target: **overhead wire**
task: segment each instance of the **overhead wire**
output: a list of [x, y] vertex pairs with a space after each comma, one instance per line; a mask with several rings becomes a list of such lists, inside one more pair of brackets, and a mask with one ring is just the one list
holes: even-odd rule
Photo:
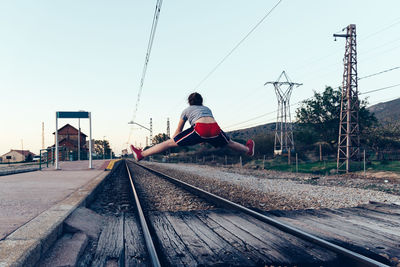
[[389, 89], [400, 86], [400, 84], [396, 84], [394, 85], [393, 85], [381, 88], [368, 91], [359, 93], [359, 95], [363, 95], [368, 94], [375, 92], [381, 91]]
[[146, 55], [141, 77], [140, 84], [137, 97], [133, 118], [134, 120], [140, 101], [140, 99], [143, 87], [149, 61], [152, 48], [156, 30], [157, 26], [162, 3], [162, 0], [157, 0], [157, 2], [153, 18], [152, 26], [150, 34], [149, 42], [148, 43]]
[[366, 35], [363, 39], [362, 37], [362, 40], [370, 39], [369, 38], [377, 34], [387, 30], [399, 24], [400, 24], [400, 17], [396, 19], [395, 22], [389, 25], [384, 27], [377, 31], [372, 33], [367, 36]]
[[[268, 10], [268, 11], [250, 30], [227, 54], [213, 67], [197, 85], [193, 87], [192, 91], [197, 91], [202, 84], [207, 80], [208, 80], [213, 73], [233, 54], [236, 49], [238, 49], [241, 44], [259, 27], [265, 20], [276, 8], [283, 0], [279, 0], [272, 8]], [[173, 109], [169, 111], [169, 113], [176, 109], [176, 107], [186, 100], [186, 98], [182, 98], [180, 104], [176, 105], [175, 104]]]
[[[135, 107], [132, 118], [133, 122], [136, 118], [136, 116], [138, 109], [140, 101], [144, 83], [145, 78], [149, 61], [154, 40], [157, 26], [160, 13], [162, 4], [162, 0], [157, 0], [155, 11], [153, 17], [152, 25], [149, 39], [143, 68], [138, 92]], [[130, 138], [132, 134], [132, 129], [134, 128], [131, 128], [128, 139], [127, 143], [131, 142], [130, 141]]]
[[[325, 56], [319, 58], [306, 64], [304, 64], [300, 67], [295, 69], [304, 69], [308, 66], [312, 66], [316, 68], [320, 71], [323, 69], [332, 69], [332, 67], [340, 65], [342, 63], [337, 63], [329, 65], [330, 66], [325, 66], [322, 68], [315, 65], [314, 63], [322, 60], [333, 55], [338, 53], [342, 49], [339, 49]], [[385, 31], [395, 26], [400, 24], [400, 18], [396, 18], [394, 23], [391, 24], [382, 28], [367, 36], [361, 38], [360, 37], [358, 41], [362, 41], [368, 39], [373, 36]], [[369, 49], [368, 50], [359, 52], [358, 54], [363, 56], [377, 49], [397, 41], [400, 40], [397, 38], [382, 45]], [[373, 57], [365, 57], [366, 59], [363, 57], [357, 61], [361, 61], [365, 62], [367, 60], [373, 59]], [[312, 80], [314, 80], [316, 76], [314, 71], [307, 76], [312, 76]], [[385, 53], [391, 51], [399, 47], [396, 47], [382, 53]], [[326, 73], [323, 74], [318, 76], [319, 77], [326, 75]]]
[[243, 129], [246, 129], [259, 126], [270, 123], [274, 123], [276, 122], [276, 118], [272, 118], [262, 122], [262, 123], [261, 125], [258, 121], [258, 123], [254, 123], [245, 125], [238, 129], [227, 130], [227, 132], [231, 132]]
[[[321, 68], [320, 68], [319, 72], [326, 70], [326, 71], [319, 75], [316, 75], [316, 73], [311, 73], [305, 76], [307, 77], [311, 77], [311, 79], [307, 78], [302, 80], [311, 81], [316, 80], [316, 78], [318, 78], [329, 75], [332, 72], [340, 65], [344, 64], [342, 63], [334, 63]], [[396, 39], [381, 46], [375, 47], [364, 52], [358, 60], [358, 62], [365, 62], [377, 58], [375, 57], [367, 56], [363, 56], [366, 54], [377, 49], [378, 48], [382, 47], [399, 40], [399, 38]], [[396, 47], [390, 49], [382, 52], [379, 54], [384, 54], [400, 47], [400, 46], [396, 46]]]
[[261, 115], [259, 115], [255, 117], [251, 118], [241, 122], [237, 123], [227, 126], [223, 127], [227, 129], [234, 127], [232, 126], [235, 126], [246, 123], [250, 121], [258, 119], [268, 115], [276, 113], [278, 111], [273, 111], [271, 112], [265, 113]]
[[377, 101], [370, 103], [371, 106], [375, 105], [379, 103], [389, 102], [390, 101], [396, 100], [399, 98], [397, 97], [393, 98], [389, 98], [382, 100]]
[[362, 80], [363, 79], [368, 78], [379, 75], [385, 73], [395, 70], [400, 69], [400, 66], [396, 66], [398, 67], [395, 67], [382, 71], [376, 73], [370, 74], [369, 75], [358, 78], [358, 80]]
[[211, 70], [194, 88], [194, 92], [195, 91], [213, 74], [228, 58], [248, 37], [252, 34], [273, 11], [282, 1], [283, 0], [279, 0], [262, 18], [255, 26], [253, 26], [251, 30], [233, 47]]

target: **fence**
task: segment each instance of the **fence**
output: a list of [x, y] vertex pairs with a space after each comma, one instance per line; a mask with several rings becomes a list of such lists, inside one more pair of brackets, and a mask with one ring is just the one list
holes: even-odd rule
[[[69, 161], [88, 160], [89, 158], [89, 152], [87, 151], [81, 151], [79, 157], [78, 156], [78, 152], [76, 151], [69, 151], [64, 147], [59, 147], [59, 160], [62, 161]], [[39, 169], [42, 169], [42, 167], [49, 167], [49, 165], [54, 166], [55, 162], [55, 153], [54, 148], [49, 148], [51, 149], [41, 149], [40, 152], [40, 159], [37, 164], [39, 165]], [[109, 153], [104, 155], [93, 154], [92, 157], [93, 160], [110, 159], [112, 159], [114, 155]]]
[[[245, 167], [255, 169], [264, 169], [280, 171], [299, 172], [310, 173], [324, 175], [333, 174], [337, 173], [337, 162], [335, 154], [322, 155], [316, 154], [312, 154], [292, 153], [290, 160], [287, 155], [275, 157], [271, 155], [264, 155], [256, 157], [250, 157], [238, 155], [218, 155], [210, 153], [205, 155], [187, 154], [181, 154], [166, 156], [157, 155], [152, 157], [152, 161], [170, 163], [186, 163], [217, 166], [224, 167]], [[350, 162], [350, 171], [354, 172], [373, 171], [385, 171], [400, 172], [400, 151], [391, 150], [393, 151], [384, 150], [380, 151], [366, 150], [364, 162], [364, 150], [361, 150], [358, 160], [354, 160]]]

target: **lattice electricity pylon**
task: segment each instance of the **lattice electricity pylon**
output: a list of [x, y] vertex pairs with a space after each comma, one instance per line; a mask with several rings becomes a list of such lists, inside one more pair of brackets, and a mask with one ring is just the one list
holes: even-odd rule
[[[291, 122], [290, 107], [290, 99], [292, 91], [294, 86], [298, 87], [303, 84], [291, 82], [284, 70], [275, 82], [267, 82], [263, 85], [272, 84], [274, 87], [278, 102], [278, 107], [275, 134], [274, 151], [274, 155], [280, 155], [293, 152], [294, 150], [293, 127]], [[280, 82], [281, 78], [285, 78], [287, 80]]]
[[346, 42], [345, 53], [343, 63], [344, 61], [343, 85], [341, 91], [341, 105], [339, 131], [338, 142], [337, 167], [338, 172], [344, 171], [348, 173], [350, 169], [350, 162], [353, 160], [360, 160], [360, 146], [358, 116], [359, 107], [358, 90], [357, 65], [356, 38], [356, 24], [351, 24], [346, 27], [347, 33], [345, 34], [334, 34], [333, 37], [342, 37], [346, 38]]

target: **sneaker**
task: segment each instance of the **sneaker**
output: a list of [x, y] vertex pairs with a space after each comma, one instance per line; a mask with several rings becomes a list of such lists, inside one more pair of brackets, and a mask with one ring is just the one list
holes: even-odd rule
[[253, 140], [249, 139], [246, 144], [246, 145], [249, 149], [249, 152], [246, 154], [250, 156], [254, 156], [254, 154], [255, 142]]
[[143, 159], [142, 153], [141, 155], [142, 150], [140, 149], [135, 148], [132, 144], [131, 147], [130, 145], [133, 155], [134, 159], [137, 161], [139, 161]]

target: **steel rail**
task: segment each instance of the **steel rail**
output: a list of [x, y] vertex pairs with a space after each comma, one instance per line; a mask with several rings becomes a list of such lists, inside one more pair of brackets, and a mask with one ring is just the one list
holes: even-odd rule
[[284, 231], [300, 238], [306, 240], [335, 252], [339, 254], [355, 261], [363, 266], [373, 266], [390, 267], [387, 265], [358, 253], [347, 249], [320, 238], [314, 235], [310, 234], [290, 225], [250, 209], [226, 199], [177, 179], [148, 167], [138, 163], [132, 162], [139, 166], [159, 176], [160, 176], [177, 185], [184, 188], [189, 191], [218, 205], [230, 208], [247, 214], [262, 221], [272, 225]]
[[147, 250], [149, 254], [151, 262], [152, 267], [161, 267], [161, 266], [151, 235], [140, 203], [133, 181], [129, 168], [126, 161], [125, 162], [125, 163], [127, 171], [131, 185], [132, 191], [134, 196], [136, 209], [138, 214], [146, 245]]

